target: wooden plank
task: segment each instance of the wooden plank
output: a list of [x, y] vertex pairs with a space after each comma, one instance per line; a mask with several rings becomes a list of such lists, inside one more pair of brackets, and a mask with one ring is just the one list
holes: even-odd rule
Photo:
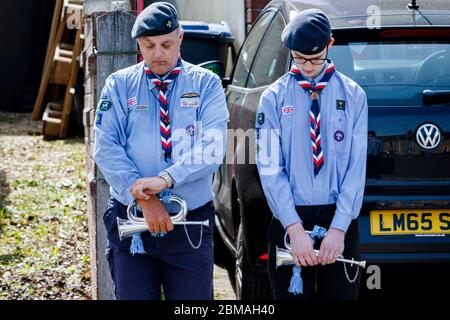
[[51, 75], [49, 81], [51, 83], [57, 84], [64, 85], [68, 83], [70, 78], [70, 70], [71, 66], [70, 62], [71, 60], [70, 58], [68, 62], [66, 59], [68, 58], [56, 58], [53, 63]]
[[[115, 11], [96, 17], [97, 47], [98, 52], [124, 52], [136, 50], [136, 41], [131, 38], [131, 30], [135, 20], [135, 16], [123, 11]], [[114, 299], [114, 295], [113, 284], [110, 277], [109, 267], [104, 254], [108, 244], [106, 231], [103, 222], [103, 214], [106, 210], [109, 198], [109, 187], [99, 169], [97, 171], [97, 192], [96, 231], [97, 263], [98, 299]], [[95, 105], [100, 97], [101, 91], [105, 83], [107, 77], [112, 73], [120, 69], [127, 67], [136, 63], [136, 55], [120, 54], [115, 55], [97, 55], [97, 93]]]
[[71, 64], [69, 81], [67, 84], [64, 100], [63, 112], [62, 113], [60, 133], [59, 136], [64, 137], [66, 136], [69, 122], [70, 114], [72, 108], [73, 102], [74, 87], [76, 83], [78, 74], [79, 66], [78, 58], [81, 52], [82, 48], [82, 26], [79, 27], [81, 28], [77, 30]]
[[60, 104], [49, 102], [47, 105], [43, 115], [42, 123], [43, 125], [42, 129], [44, 138], [55, 137], [59, 137], [59, 131], [61, 124], [61, 119], [62, 107]]
[[53, 16], [52, 20], [51, 29], [48, 42], [47, 49], [41, 81], [38, 95], [37, 97], [32, 115], [32, 120], [37, 121], [39, 118], [42, 110], [42, 106], [51, 70], [51, 66], [55, 48], [56, 48], [56, 43], [57, 35], [59, 31], [61, 23], [61, 15], [63, 4], [63, 0], [56, 0]]
[[[75, 50], [75, 45], [62, 43], [61, 42], [68, 18], [67, 11], [69, 9], [73, 12], [82, 12], [83, 7], [82, 5], [83, 1], [79, 0], [57, 0], [55, 7], [52, 24], [44, 67], [39, 90], [32, 115], [32, 120], [38, 120], [41, 114], [49, 83], [54, 83], [67, 85], [67, 81], [71, 79], [67, 71], [62, 63], [71, 63], [73, 59], [72, 55], [77, 53]], [[63, 119], [62, 126], [60, 130], [60, 135], [64, 137], [67, 130], [65, 127], [65, 119]], [[71, 108], [71, 104], [67, 103], [66, 108]]]

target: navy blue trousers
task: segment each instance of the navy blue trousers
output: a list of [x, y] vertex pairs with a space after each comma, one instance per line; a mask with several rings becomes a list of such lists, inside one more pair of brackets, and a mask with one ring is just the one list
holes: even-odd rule
[[[283, 266], [276, 269], [276, 247], [285, 248], [284, 243], [285, 230], [278, 219], [273, 218], [268, 231], [268, 243], [269, 253], [268, 270], [274, 299], [279, 300], [308, 300], [312, 299], [333, 300], [354, 300], [358, 298], [362, 269], [358, 270], [357, 266], [346, 265], [348, 273], [351, 279], [358, 273], [355, 283], [350, 283], [345, 275], [344, 264], [340, 262], [323, 266], [322, 265], [302, 267], [301, 275], [303, 280], [303, 294], [294, 295], [288, 291], [292, 275], [292, 266]], [[312, 230], [315, 225], [322, 226], [328, 230], [335, 213], [336, 205], [319, 205], [315, 206], [297, 206], [296, 209], [299, 216], [302, 219], [305, 230]], [[358, 220], [353, 220], [348, 229], [345, 237], [343, 254], [345, 258], [354, 258], [360, 262], [361, 258]], [[319, 249], [322, 240], [316, 240], [315, 249]]]
[[116, 217], [126, 219], [126, 206], [111, 197], [106, 211], [103, 218], [108, 235], [109, 246], [106, 252], [111, 274], [115, 287], [116, 300], [161, 300], [161, 288], [166, 300], [206, 300], [213, 299], [213, 236], [214, 208], [212, 202], [189, 212], [187, 216], [187, 220], [197, 221], [209, 219], [210, 227], [193, 225], [186, 226], [190, 239], [196, 247], [199, 242], [202, 228], [202, 245], [197, 249], [192, 248], [186, 236], [184, 226], [175, 225], [173, 230], [162, 237], [152, 237], [148, 231], [141, 234], [146, 254], [138, 254], [132, 255], [130, 251], [131, 237], [119, 241]]

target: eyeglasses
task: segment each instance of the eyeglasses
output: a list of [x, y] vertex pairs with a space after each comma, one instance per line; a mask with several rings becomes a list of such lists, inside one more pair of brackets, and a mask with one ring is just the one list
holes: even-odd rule
[[316, 58], [308, 59], [301, 57], [294, 57], [291, 52], [291, 56], [294, 62], [298, 65], [305, 65], [308, 61], [313, 65], [321, 65], [325, 63], [328, 59], [327, 57], [328, 53], [328, 47], [327, 50], [325, 58]]
[[301, 65], [305, 65], [308, 61], [313, 65], [321, 65], [325, 63], [328, 59], [326, 58], [316, 58], [310, 59], [300, 58], [292, 56], [292, 58], [296, 64]]

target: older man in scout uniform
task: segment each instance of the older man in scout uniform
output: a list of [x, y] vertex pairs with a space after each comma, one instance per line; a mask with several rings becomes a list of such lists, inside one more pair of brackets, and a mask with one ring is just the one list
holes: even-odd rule
[[[110, 186], [111, 198], [103, 219], [108, 232], [109, 246], [108, 258], [117, 299], [161, 299], [161, 286], [166, 299], [213, 299], [213, 248], [212, 227], [214, 212], [212, 202], [213, 193], [211, 187], [212, 175], [223, 160], [226, 144], [226, 132], [228, 113], [220, 78], [209, 71], [183, 61], [180, 56], [180, 49], [183, 33], [179, 26], [176, 8], [169, 3], [157, 2], [147, 7], [137, 18], [131, 36], [137, 40], [145, 61], [109, 75], [103, 90], [97, 111], [96, 123], [95, 160]], [[126, 219], [126, 207], [135, 200], [141, 208], [150, 232], [120, 241], [118, 235], [116, 217]], [[210, 219], [210, 227], [190, 226], [173, 226], [168, 212], [178, 212], [169, 204], [163, 205], [158, 196], [167, 191], [187, 201], [188, 211], [187, 220], [201, 220]]]
[[[350, 267], [344, 270], [345, 265], [335, 261], [345, 247], [344, 256], [357, 259], [360, 255], [357, 218], [362, 204], [365, 181], [367, 143], [367, 103], [365, 93], [356, 83], [337, 71], [327, 56], [328, 50], [334, 43], [328, 18], [321, 10], [309, 9], [299, 13], [283, 30], [282, 39], [285, 46], [290, 49], [294, 63], [290, 72], [283, 76], [265, 91], [261, 97], [256, 120], [258, 150], [257, 163], [264, 192], [274, 217], [269, 229], [269, 271], [274, 297], [278, 299], [305, 299], [317, 297], [332, 299], [355, 299], [357, 295], [359, 278], [349, 279], [358, 270]], [[302, 287], [292, 285], [299, 276], [286, 267], [275, 269], [275, 246], [284, 247], [284, 234], [288, 232], [294, 261], [301, 273]], [[314, 254], [312, 235], [319, 237], [315, 244], [320, 254]], [[305, 230], [314, 232], [308, 235]]]

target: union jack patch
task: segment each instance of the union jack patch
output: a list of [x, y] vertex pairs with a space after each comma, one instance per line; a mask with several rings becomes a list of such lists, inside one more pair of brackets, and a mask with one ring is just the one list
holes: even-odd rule
[[291, 115], [293, 112], [293, 108], [290, 104], [289, 106], [286, 106], [282, 108], [282, 113], [284, 116], [287, 115]]
[[131, 107], [137, 104], [137, 100], [136, 97], [131, 97], [133, 98], [129, 98], [127, 101], [127, 103], [128, 107]]

